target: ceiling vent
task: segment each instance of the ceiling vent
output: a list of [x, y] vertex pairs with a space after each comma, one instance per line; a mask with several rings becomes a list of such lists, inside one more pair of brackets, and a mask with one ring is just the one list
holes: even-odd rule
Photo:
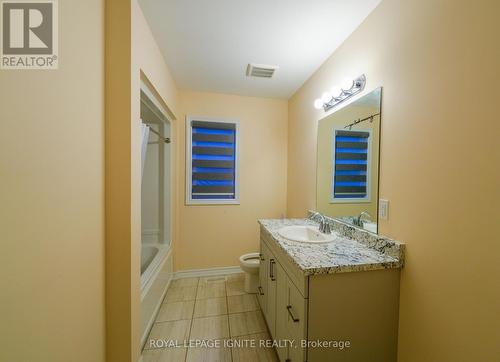
[[248, 64], [246, 72], [246, 75], [250, 77], [268, 78], [272, 78], [275, 72], [275, 71], [280, 67], [271, 65], [255, 64]]

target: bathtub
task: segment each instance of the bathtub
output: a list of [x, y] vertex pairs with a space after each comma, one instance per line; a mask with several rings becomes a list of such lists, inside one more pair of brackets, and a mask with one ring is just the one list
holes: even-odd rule
[[143, 244], [141, 248], [141, 292], [148, 288], [148, 286], [154, 282], [160, 271], [161, 267], [169, 253], [169, 247], [164, 245], [158, 244]]
[[141, 247], [141, 275], [140, 279], [141, 285], [141, 338], [142, 346], [146, 341], [147, 336], [152, 326], [172, 277], [173, 272], [172, 268], [171, 247], [160, 244], [143, 244]]
[[154, 258], [158, 253], [159, 249], [159, 247], [154, 245], [143, 245], [141, 251], [141, 277], [147, 269], [148, 266], [150, 265]]

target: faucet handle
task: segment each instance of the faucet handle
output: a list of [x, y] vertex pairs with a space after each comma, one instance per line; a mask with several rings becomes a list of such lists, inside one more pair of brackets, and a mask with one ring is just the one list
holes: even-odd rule
[[325, 222], [323, 224], [323, 233], [327, 234], [331, 234], [332, 233], [330, 223], [325, 220]]
[[315, 217], [319, 215], [319, 213], [315, 211], [311, 211], [310, 214], [311, 215], [308, 215], [307, 219], [314, 220]]

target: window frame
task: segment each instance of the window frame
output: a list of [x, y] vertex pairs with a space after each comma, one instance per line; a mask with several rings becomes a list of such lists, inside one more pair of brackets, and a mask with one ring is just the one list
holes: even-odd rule
[[366, 196], [362, 198], [335, 198], [334, 188], [335, 178], [336, 142], [336, 131], [345, 131], [345, 128], [334, 127], [332, 134], [332, 158], [330, 163], [331, 171], [331, 177], [329, 198], [330, 204], [349, 203], [353, 204], [360, 203], [371, 203], [371, 183], [372, 149], [372, 141], [373, 134], [372, 129], [358, 129], [358, 128], [351, 130], [354, 131], [365, 132], [369, 133], [368, 141], [367, 156], [367, 163]]
[[[186, 205], [239, 205], [240, 203], [239, 163], [239, 157], [240, 129], [238, 120], [221, 119], [205, 117], [191, 116], [186, 116], [186, 126], [185, 130], [186, 134], [186, 156], [185, 160], [186, 168], [186, 178], [185, 187], [186, 199], [185, 201]], [[235, 164], [234, 169], [235, 195], [234, 199], [193, 199], [192, 195], [192, 121], [226, 123], [235, 125]]]

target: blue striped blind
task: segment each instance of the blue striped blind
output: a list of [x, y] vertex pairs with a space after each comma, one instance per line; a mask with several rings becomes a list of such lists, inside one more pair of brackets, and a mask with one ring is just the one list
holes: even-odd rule
[[334, 172], [333, 179], [333, 199], [363, 199], [367, 197], [368, 193], [368, 183], [367, 176], [369, 141], [370, 133], [362, 131], [339, 130], [335, 130], [334, 141], [335, 156], [333, 168]]
[[194, 200], [224, 200], [236, 198], [236, 179], [235, 175], [236, 161], [236, 127], [235, 123], [204, 121], [191, 121], [192, 143], [192, 153], [191, 198]]

